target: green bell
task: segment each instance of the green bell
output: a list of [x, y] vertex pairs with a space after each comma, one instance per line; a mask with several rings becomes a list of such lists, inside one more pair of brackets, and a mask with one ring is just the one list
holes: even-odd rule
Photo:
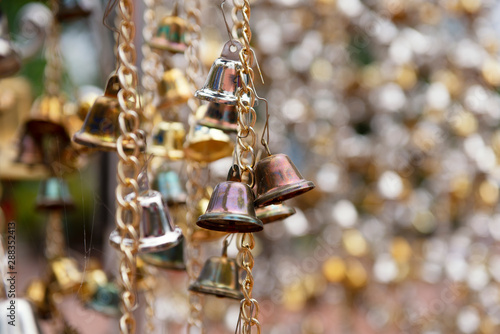
[[91, 299], [85, 306], [104, 315], [111, 317], [121, 317], [119, 289], [115, 282], [109, 282], [105, 284], [97, 287], [95, 294], [93, 295]]
[[50, 210], [73, 209], [74, 207], [74, 203], [68, 188], [68, 186], [64, 179], [55, 177], [51, 177], [51, 178], [44, 180], [41, 182], [38, 195], [36, 199], [36, 210]]

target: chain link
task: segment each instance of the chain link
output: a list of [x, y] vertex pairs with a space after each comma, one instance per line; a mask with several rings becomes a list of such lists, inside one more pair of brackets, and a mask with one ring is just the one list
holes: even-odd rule
[[60, 48], [60, 25], [56, 18], [56, 12], [57, 14], [59, 4], [57, 0], [50, 0], [50, 7], [53, 19], [49, 29], [49, 32], [46, 41], [45, 55], [46, 61], [46, 65], [44, 71], [44, 85], [46, 92], [49, 96], [58, 96], [60, 92], [60, 88], [63, 64], [62, 66], [62, 58]]

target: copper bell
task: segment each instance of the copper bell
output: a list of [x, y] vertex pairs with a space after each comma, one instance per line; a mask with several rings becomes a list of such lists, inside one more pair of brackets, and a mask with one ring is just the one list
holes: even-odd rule
[[155, 35], [149, 43], [152, 48], [169, 51], [175, 53], [182, 53], [186, 50], [187, 46], [185, 39], [186, 35], [187, 25], [186, 21], [182, 18], [178, 16], [178, 7], [176, 2], [172, 15], [166, 16], [160, 22]]
[[140, 257], [145, 263], [161, 268], [171, 270], [185, 270], [186, 268], [184, 257], [184, 238], [179, 244], [169, 249], [157, 252], [141, 254]]
[[73, 200], [69, 191], [68, 185], [64, 179], [55, 177], [51, 177], [51, 178], [41, 181], [38, 194], [36, 200], [36, 210], [55, 210], [70, 209], [74, 208], [74, 204]]
[[[221, 238], [226, 234], [223, 232], [209, 230], [202, 228], [198, 226], [194, 226], [191, 238], [193, 241], [204, 242], [208, 242], [216, 240]], [[202, 215], [206, 210], [208, 206], [209, 200], [210, 199], [204, 198], [199, 201], [197, 208], [199, 213], [198, 215]]]
[[59, 22], [65, 22], [86, 17], [91, 13], [91, 11], [83, 7], [78, 0], [59, 0], [56, 8], [56, 17]]
[[257, 162], [255, 167], [256, 193], [257, 197], [255, 201], [255, 206], [263, 206], [278, 203], [290, 198], [294, 197], [313, 189], [315, 186], [313, 182], [305, 180], [287, 155], [283, 154], [275, 154], [267, 157]]
[[157, 172], [153, 181], [153, 189], [160, 192], [164, 201], [168, 205], [177, 205], [186, 203], [187, 195], [181, 184], [180, 180], [179, 175], [176, 171], [172, 170], [161, 170]]
[[50, 290], [63, 295], [66, 295], [74, 293], [80, 288], [82, 281], [82, 273], [79, 271], [77, 262], [73, 258], [65, 257], [60, 257], [51, 260], [49, 264], [51, 272], [51, 283], [49, 287]]
[[166, 158], [169, 160], [180, 160], [184, 158], [184, 153], [183, 146], [186, 133], [183, 123], [179, 122], [170, 122], [162, 121], [154, 126], [151, 136], [151, 143], [147, 147], [148, 153], [158, 156]]
[[214, 295], [218, 297], [223, 297], [241, 300], [243, 297], [238, 277], [238, 271], [239, 269], [235, 259], [228, 259], [227, 254], [227, 241], [225, 241], [221, 257], [212, 257], [207, 260], [197, 280], [189, 286], [189, 290], [194, 292]]
[[85, 304], [86, 307], [107, 316], [112, 317], [120, 317], [122, 313], [120, 309], [120, 293], [119, 288], [116, 283], [112, 282], [105, 282], [107, 283], [97, 285], [95, 292], [92, 296], [90, 300]]
[[206, 106], [206, 111], [202, 117], [198, 120], [198, 124], [209, 127], [218, 129], [227, 132], [237, 132], [238, 128], [238, 113], [235, 105], [230, 105], [211, 102]]
[[287, 206], [283, 204], [272, 204], [267, 206], [256, 208], [256, 213], [258, 218], [265, 224], [271, 223], [273, 222], [282, 220], [296, 213], [296, 211], [294, 208]]
[[[118, 76], [114, 74], [110, 76], [103, 96], [97, 98], [87, 115], [81, 130], [74, 134], [73, 139], [76, 143], [89, 147], [101, 150], [107, 150], [112, 151], [116, 150], [116, 142], [121, 133], [119, 125], [119, 115], [121, 111], [118, 100], [117, 95], [121, 87]], [[124, 142], [124, 149], [132, 149], [132, 143]], [[144, 142], [139, 139], [139, 147], [144, 148]]]
[[[239, 59], [239, 54], [243, 46], [237, 41], [233, 40], [227, 42], [224, 46], [221, 55], [221, 57], [215, 60], [210, 70], [206, 81], [203, 88], [195, 92], [195, 97], [212, 102], [223, 104], [235, 105], [237, 102], [236, 90], [244, 84], [248, 83], [248, 77], [246, 78], [245, 83], [242, 83], [238, 72], [242, 65]], [[245, 95], [245, 99], [248, 103], [248, 96]], [[235, 50], [231, 50], [233, 46]]]
[[0, 78], [8, 77], [13, 75], [20, 70], [21, 66], [21, 58], [13, 46], [9, 36], [8, 26], [7, 19], [6, 15], [0, 11]]
[[161, 80], [158, 85], [158, 90], [159, 102], [157, 108], [160, 109], [166, 109], [176, 105], [185, 104], [192, 96], [191, 89], [189, 84], [183, 72], [177, 68], [173, 68], [164, 72]]
[[38, 321], [32, 306], [25, 298], [16, 298], [14, 299], [0, 301], [0, 308], [5, 312], [0, 321], [0, 333], [5, 334], [43, 334], [38, 323]]
[[[163, 205], [163, 201], [161, 195], [158, 191], [150, 190], [146, 188], [147, 180], [144, 173], [142, 182], [141, 191], [138, 198], [139, 204], [142, 208], [142, 215], [139, 230], [139, 253], [145, 253], [161, 251], [174, 247], [181, 242], [183, 238], [182, 231], [179, 227], [174, 227], [171, 220], [168, 208]], [[112, 246], [119, 249], [121, 241], [121, 236], [118, 230], [114, 230], [111, 234], [109, 239]], [[126, 200], [130, 201], [136, 194], [133, 193], [127, 195]], [[125, 240], [126, 243], [132, 244], [132, 240]]]

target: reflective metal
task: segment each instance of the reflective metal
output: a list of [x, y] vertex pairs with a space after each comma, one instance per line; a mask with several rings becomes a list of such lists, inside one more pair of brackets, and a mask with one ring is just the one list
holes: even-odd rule
[[61, 178], [55, 177], [51, 177], [51, 178], [41, 181], [38, 194], [36, 200], [36, 210], [54, 210], [71, 209], [75, 206], [67, 184], [65, 180]]
[[186, 204], [187, 195], [181, 184], [180, 180], [179, 175], [176, 171], [170, 170], [161, 170], [157, 172], [153, 181], [153, 189], [160, 192], [165, 203], [169, 205]]
[[159, 24], [155, 35], [149, 43], [152, 48], [169, 51], [175, 53], [182, 53], [186, 50], [187, 46], [185, 39], [187, 27], [187, 23], [186, 20], [178, 16], [177, 6], [175, 6], [172, 15], [167, 16], [162, 19]]
[[169, 249], [158, 252], [156, 252], [141, 254], [140, 257], [145, 263], [158, 267], [165, 269], [174, 270], [186, 270], [186, 265], [184, 259], [184, 238], [179, 244]]
[[199, 124], [209, 127], [218, 129], [227, 132], [237, 132], [238, 126], [237, 122], [238, 118], [238, 113], [235, 105], [230, 105], [211, 102], [206, 106], [206, 111], [202, 117], [198, 121]]
[[85, 306], [95, 311], [107, 316], [112, 317], [120, 317], [122, 313], [120, 309], [120, 292], [118, 287], [116, 283], [112, 282], [105, 282], [107, 283], [97, 286], [96, 290], [89, 302], [85, 304]]
[[161, 80], [158, 85], [158, 90], [159, 102], [157, 108], [160, 109], [165, 109], [177, 105], [185, 104], [192, 96], [191, 88], [183, 72], [177, 68], [173, 68], [164, 72]]
[[170, 160], [180, 160], [184, 158], [184, 152], [183, 145], [186, 134], [184, 126], [181, 122], [171, 122], [161, 121], [154, 126], [151, 135], [151, 143], [147, 147], [147, 152], [156, 156], [164, 157]]
[[188, 134], [184, 147], [184, 151], [187, 159], [198, 162], [209, 163], [232, 155], [234, 144], [230, 137], [222, 131], [214, 128], [210, 128], [199, 124], [198, 125], [192, 126]]
[[256, 213], [258, 218], [265, 224], [271, 223], [273, 222], [282, 220], [296, 213], [296, 211], [294, 208], [287, 206], [283, 204], [272, 204], [267, 206], [256, 208]]
[[[192, 232], [191, 239], [195, 241], [207, 242], [217, 240], [225, 236], [227, 233], [222, 232], [205, 229], [195, 225]], [[205, 213], [210, 199], [204, 198], [199, 201], [198, 206], [198, 216]]]
[[51, 270], [51, 283], [49, 287], [51, 291], [66, 295], [75, 293], [80, 287], [82, 282], [82, 274], [78, 268], [78, 263], [74, 259], [67, 257], [62, 257], [51, 260], [49, 266]]

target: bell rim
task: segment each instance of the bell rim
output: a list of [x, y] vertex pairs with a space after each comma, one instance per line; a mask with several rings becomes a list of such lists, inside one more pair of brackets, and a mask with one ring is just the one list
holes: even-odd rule
[[60, 201], [51, 201], [47, 203], [37, 203], [34, 208], [38, 211], [43, 211], [58, 210], [67, 209], [72, 210], [76, 207], [73, 201], [62, 202]]
[[[168, 233], [161, 236], [144, 238], [141, 240], [139, 240], [138, 253], [148, 253], [165, 250], [169, 249], [176, 246], [183, 240], [183, 236], [182, 231], [178, 226], [173, 231]], [[112, 246], [116, 248], [120, 248], [121, 237], [119, 233], [116, 229], [109, 235], [109, 241]], [[132, 244], [132, 240], [126, 238], [125, 242], [128, 244]], [[155, 242], [151, 244], [153, 240]]]
[[[91, 148], [108, 151], [116, 151], [117, 147], [116, 142], [105, 142], [99, 139], [95, 136], [91, 134], [82, 131], [78, 131], [72, 136], [72, 141], [78, 144]], [[145, 147], [144, 143], [141, 139], [139, 143], [140, 150], [143, 151]], [[130, 150], [134, 148], [129, 144], [125, 144], [124, 147], [125, 150]]]
[[213, 295], [217, 297], [227, 298], [239, 300], [241, 300], [245, 297], [241, 291], [236, 291], [224, 288], [211, 288], [203, 285], [196, 281], [189, 286], [188, 290], [194, 292]]
[[[201, 89], [196, 91], [194, 96], [199, 99], [221, 104], [232, 105], [236, 105], [237, 103], [237, 98], [235, 95], [227, 94], [219, 92], [204, 88]], [[247, 100], [249, 99], [244, 99]]]
[[[253, 218], [247, 215], [240, 214], [234, 213], [224, 213], [215, 212], [211, 213], [207, 213], [199, 217], [196, 223], [197, 226], [204, 228], [208, 230], [231, 233], [248, 233], [259, 232], [263, 230], [264, 226], [261, 220], [257, 218], [258, 217]], [[238, 221], [246, 224], [242, 225], [242, 224], [229, 223], [228, 216]], [[244, 226], [248, 228], [244, 230], [236, 228], [239, 226]], [[226, 226], [231, 226], [235, 227], [231, 230], [228, 230]], [[223, 216], [226, 219], [222, 219]]]
[[161, 269], [169, 270], [184, 271], [187, 269], [185, 263], [180, 263], [180, 261], [177, 265], [176, 263], [167, 265], [162, 265], [162, 261], [156, 261], [150, 257], [150, 254], [153, 254], [151, 253], [145, 253], [140, 255], [141, 260], [150, 265], [152, 265]]
[[264, 194], [260, 195], [255, 199], [254, 204], [256, 207], [260, 207], [272, 204], [276, 204], [300, 195], [311, 190], [315, 188], [315, 184], [311, 181], [306, 180], [302, 180], [294, 184], [282, 186], [276, 188], [269, 191]]
[[[271, 216], [266, 218], [266, 216], [264, 215], [259, 216], [258, 212], [256, 212], [258, 218], [262, 221], [264, 225], [275, 222], [280, 221], [289, 217], [296, 213], [296, 210], [292, 207], [287, 206], [282, 204], [283, 206], [281, 210], [283, 212], [278, 215]], [[263, 209], [267, 206], [264, 206], [259, 209]]]
[[[25, 133], [30, 133], [34, 137], [41, 135], [47, 132], [64, 134], [62, 135], [66, 138], [71, 138], [68, 134], [67, 130], [63, 124], [57, 121], [46, 118], [33, 117], [26, 121], [24, 126], [25, 128]], [[45, 132], [39, 129], [43, 126], [50, 128]]]

